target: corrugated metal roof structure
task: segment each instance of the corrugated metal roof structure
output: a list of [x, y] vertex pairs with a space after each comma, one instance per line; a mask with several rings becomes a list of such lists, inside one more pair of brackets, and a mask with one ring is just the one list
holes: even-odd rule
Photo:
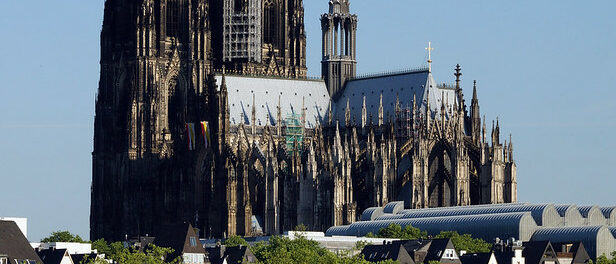
[[614, 237], [608, 228], [604, 226], [585, 226], [583, 227], [563, 227], [539, 228], [534, 234], [531, 239], [533, 241], [550, 241], [553, 243], [565, 243], [582, 242], [588, 251], [589, 255], [594, 259], [604, 254], [608, 257], [615, 249], [616, 251]]
[[439, 210], [416, 211], [411, 210], [404, 214], [404, 218], [422, 218], [433, 217], [450, 216], [473, 215], [495, 214], [519, 212], [530, 212], [532, 215], [536, 223], [541, 226], [555, 227], [561, 225], [562, 221], [560, 216], [552, 204], [544, 204], [542, 205], [534, 205], [490, 206], [485, 206], [462, 208], [442, 208]]
[[442, 207], [430, 208], [410, 209], [406, 209], [399, 212], [401, 214], [407, 213], [410, 212], [431, 211], [447, 209], [458, 209], [471, 208], [492, 207], [499, 207], [497, 206], [507, 207], [525, 205], [530, 205], [527, 203], [505, 203], [503, 204], [484, 204], [476, 205], [460, 206]]
[[376, 218], [375, 220], [387, 220], [400, 219], [404, 219], [404, 214], [383, 214], [383, 215]]
[[562, 226], [583, 226], [585, 221], [584, 217], [581, 215], [576, 205], [555, 205], [555, 208], [559, 214], [562, 218]]
[[380, 216], [384, 215], [384, 211], [382, 207], [371, 207], [364, 210], [360, 219], [362, 221], [370, 221], [374, 220]]
[[329, 228], [326, 233], [326, 236], [346, 236], [349, 225], [344, 225], [342, 226], [334, 226]]
[[455, 89], [446, 87], [442, 87], [437, 85], [428, 69], [419, 69], [421, 70], [408, 71], [363, 77], [356, 78], [347, 82], [344, 90], [340, 96], [336, 99], [335, 112], [336, 119], [341, 120], [345, 120], [345, 113], [348, 100], [351, 111], [351, 119], [360, 122], [364, 100], [366, 105], [367, 115], [374, 117], [373, 122], [377, 121], [381, 95], [383, 99], [383, 110], [385, 121], [389, 117], [395, 117], [396, 100], [398, 99], [402, 107], [412, 107], [414, 95], [417, 101], [417, 107], [425, 108], [428, 96], [428, 89], [431, 109], [436, 117], [440, 117], [440, 109], [442, 101], [451, 107], [456, 103], [456, 98]]
[[616, 227], [616, 207], [601, 207], [600, 209], [604, 215], [604, 216], [606, 219], [606, 224], [611, 227]]
[[[302, 103], [306, 111], [306, 128], [313, 128], [328, 116], [330, 104], [330, 97], [325, 84], [324, 80], [305, 80], [258, 77], [233, 76], [227, 75], [225, 79], [228, 91], [228, 99], [230, 114], [230, 120], [231, 124], [236, 125], [243, 123], [247, 125], [251, 125], [253, 97], [255, 98], [256, 121], [258, 125], [264, 126], [268, 124], [272, 126], [276, 125], [277, 119], [277, 108], [280, 101], [281, 107], [281, 113], [284, 118], [290, 114], [301, 115]], [[215, 77], [219, 87], [222, 82], [222, 74]]]
[[436, 235], [443, 231], [456, 231], [462, 234], [471, 234], [475, 237], [481, 238], [487, 241], [492, 241], [496, 238], [508, 238], [513, 237], [527, 242], [537, 228], [537, 226], [530, 212], [518, 212], [516, 213], [488, 214], [482, 215], [467, 215], [425, 218], [405, 219], [374, 221], [357, 222], [345, 227], [332, 227], [325, 234], [329, 236], [334, 235], [342, 235], [341, 232], [346, 232], [345, 235], [352, 236], [364, 236], [370, 233], [376, 233], [381, 229], [393, 224], [401, 225], [403, 228], [409, 225], [425, 231], [430, 235]]
[[398, 212], [404, 209], [404, 202], [402, 201], [394, 201], [396, 202], [391, 202], [384, 206], [383, 211], [386, 214], [398, 214]]
[[578, 209], [579, 210], [581, 215], [585, 218], [585, 222], [584, 224], [588, 226], [593, 226], [604, 225], [606, 224], [606, 220], [603, 214], [598, 206], [579, 206]]

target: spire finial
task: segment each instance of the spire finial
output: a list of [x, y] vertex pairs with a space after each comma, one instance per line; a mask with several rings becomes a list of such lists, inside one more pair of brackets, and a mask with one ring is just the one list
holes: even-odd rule
[[429, 42], [428, 47], [426, 49], [428, 52], [428, 61], [429, 71], [431, 74], [432, 70], [432, 64], [431, 53], [434, 49], [433, 47], [432, 49], [431, 42]]
[[456, 89], [460, 89], [460, 83], [461, 79], [460, 78], [462, 75], [461, 71], [461, 67], [459, 63], [458, 65], [457, 63], [454, 76], [456, 77]]

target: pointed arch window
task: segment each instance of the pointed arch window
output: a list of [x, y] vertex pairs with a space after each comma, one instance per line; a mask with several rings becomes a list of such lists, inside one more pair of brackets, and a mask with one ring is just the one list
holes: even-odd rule
[[183, 24], [187, 23], [187, 14], [188, 16], [186, 0], [168, 0], [166, 8], [166, 23], [165, 28], [167, 37], [182, 38], [186, 33], [185, 27]]
[[264, 1], [264, 9], [263, 24], [264, 30], [263, 35], [264, 39], [264, 43], [270, 44], [274, 44], [277, 40], [277, 28], [276, 9], [274, 5], [271, 1]]

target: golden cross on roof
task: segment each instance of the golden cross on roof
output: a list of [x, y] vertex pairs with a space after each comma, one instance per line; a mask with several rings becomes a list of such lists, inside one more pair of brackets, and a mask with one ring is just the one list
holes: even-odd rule
[[435, 50], [434, 49], [433, 47], [432, 49], [431, 42], [429, 42], [428, 47], [426, 49], [428, 52], [428, 60], [429, 72], [431, 72], [431, 66], [432, 62], [431, 57], [431, 51]]

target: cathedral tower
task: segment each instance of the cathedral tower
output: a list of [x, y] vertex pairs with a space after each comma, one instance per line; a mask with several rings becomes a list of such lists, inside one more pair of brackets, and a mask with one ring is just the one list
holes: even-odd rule
[[302, 0], [212, 0], [212, 9], [223, 11], [212, 14], [215, 66], [220, 69], [224, 65], [229, 71], [243, 74], [256, 75], [264, 75], [282, 77], [305, 78], [307, 73], [306, 62], [306, 36], [304, 28], [304, 9]]
[[356, 46], [357, 16], [350, 13], [350, 5], [349, 0], [329, 0], [329, 12], [321, 16], [322, 34], [322, 76], [326, 83], [331, 96], [335, 96], [344, 86], [347, 80], [354, 78], [356, 75]]
[[[187, 159], [180, 158], [183, 154], [182, 148], [178, 148], [185, 140], [185, 123], [207, 119], [202, 114], [208, 112], [205, 85], [210, 66], [209, 54], [210, 32], [208, 20], [208, 3], [204, 0], [107, 0], [101, 37], [101, 71], [94, 128], [93, 169], [91, 219], [91, 237], [118, 240], [131, 235], [150, 233], [159, 225], [164, 224], [160, 217], [168, 213], [184, 221], [194, 219], [195, 209], [203, 200], [198, 197], [197, 179], [189, 176]], [[180, 193], [186, 203], [180, 204], [166, 198]], [[183, 188], [188, 188], [190, 192], [179, 192]]]

